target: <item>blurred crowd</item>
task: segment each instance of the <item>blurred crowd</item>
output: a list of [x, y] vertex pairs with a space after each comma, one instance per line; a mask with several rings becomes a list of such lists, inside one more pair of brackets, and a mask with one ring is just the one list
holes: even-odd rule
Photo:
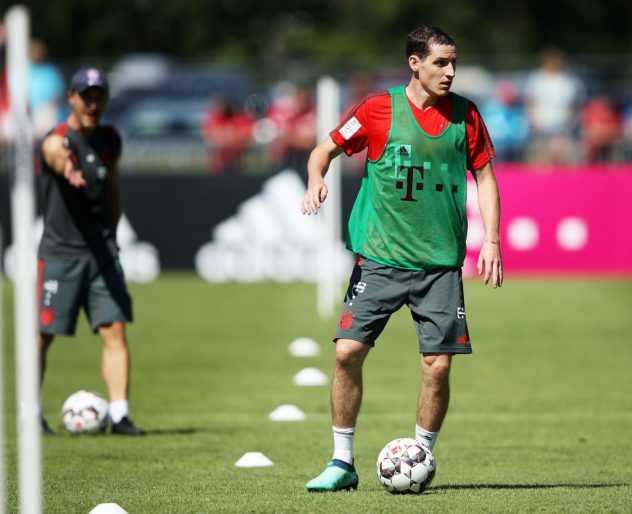
[[[316, 122], [315, 83], [281, 80], [252, 87], [247, 76], [223, 81], [223, 86], [189, 91], [167, 86], [170, 79], [177, 80], [173, 63], [160, 59], [158, 67], [137, 57], [134, 65], [130, 62], [107, 71], [112, 75], [113, 95], [108, 116], [122, 133], [125, 146], [123, 167], [132, 172], [270, 173], [286, 168], [305, 169], [309, 153], [317, 141]], [[544, 164], [611, 163], [632, 161], [632, 100], [604, 87], [608, 78], [588, 84], [569, 65], [566, 57], [559, 49], [551, 48], [542, 52], [540, 64], [519, 75], [493, 74], [486, 90], [474, 98], [487, 126], [497, 151], [497, 162], [522, 162]], [[66, 75], [50, 60], [44, 41], [32, 40], [28, 98], [36, 141], [66, 115]], [[341, 117], [368, 93], [403, 83], [408, 76], [384, 76], [356, 73], [341, 79]], [[8, 113], [7, 73], [3, 66], [0, 71], [0, 146], [5, 147], [12, 134]], [[363, 156], [343, 160], [344, 173], [361, 174], [363, 169]], [[198, 72], [205, 75], [198, 85], [222, 78], [221, 74]]]
[[265, 154], [265, 160], [271, 164], [274, 169], [291, 168], [299, 170], [306, 168], [308, 156], [316, 141], [316, 106], [314, 98], [314, 87], [281, 82], [274, 86], [269, 102], [260, 116], [247, 106], [239, 106], [237, 102], [224, 96], [216, 97], [202, 120], [204, 141], [208, 149], [208, 172], [213, 173], [223, 173], [229, 170], [239, 170], [244, 168], [244, 156], [252, 147]]
[[494, 84], [493, 93], [481, 106], [481, 112], [498, 153], [498, 160], [507, 161], [545, 163], [590, 163], [619, 162], [632, 159], [632, 103], [623, 106], [600, 84], [591, 92], [583, 82], [567, 68], [565, 57], [559, 49], [551, 48], [543, 52], [541, 66], [528, 74], [522, 88], [515, 83], [507, 80], [500, 80]]

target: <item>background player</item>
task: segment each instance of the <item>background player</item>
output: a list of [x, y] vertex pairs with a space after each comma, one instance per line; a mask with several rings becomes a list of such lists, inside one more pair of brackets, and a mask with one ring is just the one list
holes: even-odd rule
[[[84, 308], [94, 332], [99, 334], [103, 343], [102, 370], [108, 393], [113, 434], [143, 435], [144, 431], [134, 426], [129, 417], [128, 395], [129, 391], [130, 357], [125, 332], [125, 323], [132, 321], [132, 307], [119, 260], [116, 242], [116, 227], [122, 211], [119, 187], [119, 173], [117, 163], [121, 153], [121, 138], [112, 126], [99, 124], [109, 98], [109, 85], [104, 72], [94, 68], [82, 68], [72, 77], [68, 98], [71, 112], [67, 119], [50, 132], [42, 142], [41, 171], [44, 223], [44, 231], [38, 253], [39, 315], [41, 381], [43, 385], [47, 354], [56, 334], [74, 335], [79, 309]], [[42, 430], [45, 435], [52, 433], [42, 415]]]

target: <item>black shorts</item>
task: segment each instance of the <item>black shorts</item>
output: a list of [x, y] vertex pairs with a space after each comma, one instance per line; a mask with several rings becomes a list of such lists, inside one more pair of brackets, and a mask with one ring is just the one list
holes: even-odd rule
[[366, 259], [360, 258], [353, 270], [339, 318], [335, 339], [351, 339], [373, 346], [386, 325], [391, 315], [405, 305], [409, 307], [418, 336], [420, 353], [469, 354], [472, 349], [466, 320], [461, 269], [455, 268], [447, 268], [430, 271], [415, 271], [398, 269]]
[[128, 292], [120, 263], [116, 261], [102, 269], [92, 256], [68, 258], [40, 258], [38, 264], [39, 332], [47, 334], [74, 335], [80, 307], [85, 310], [92, 329], [95, 333], [100, 326], [107, 325], [119, 321], [126, 323], [132, 321], [132, 311], [131, 298]]

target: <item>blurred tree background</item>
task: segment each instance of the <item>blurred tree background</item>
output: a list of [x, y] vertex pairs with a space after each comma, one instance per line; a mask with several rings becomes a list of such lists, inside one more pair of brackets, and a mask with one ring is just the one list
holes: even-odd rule
[[[326, 65], [346, 63], [353, 66], [369, 66], [377, 59], [402, 57], [405, 34], [419, 24], [438, 25], [456, 37], [463, 58], [493, 54], [510, 59], [515, 54], [534, 54], [547, 45], [558, 46], [570, 54], [628, 54], [632, 49], [630, 0], [515, 0], [511, 2], [500, 0], [391, 0], [387, 1], [343, 0], [270, 0], [265, 2], [258, 0], [26, 0], [21, 3], [30, 8], [32, 16], [32, 33], [46, 41], [56, 59], [84, 57], [116, 58], [128, 53], [142, 51], [163, 52], [178, 58], [231, 62], [237, 59], [257, 59], [263, 66], [300, 59], [311, 59]], [[3, 11], [14, 2], [1, 1]]]

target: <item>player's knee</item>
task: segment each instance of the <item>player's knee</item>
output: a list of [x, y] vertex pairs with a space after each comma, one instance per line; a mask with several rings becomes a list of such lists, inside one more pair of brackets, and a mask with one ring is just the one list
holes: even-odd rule
[[125, 327], [123, 323], [119, 322], [115, 322], [110, 324], [99, 326], [98, 332], [102, 339], [105, 344], [111, 346], [126, 346]]
[[361, 366], [370, 348], [365, 345], [356, 341], [339, 340], [336, 346], [336, 366], [343, 368], [355, 368]]
[[428, 379], [438, 383], [440, 383], [448, 379], [451, 366], [451, 359], [449, 355], [434, 355], [430, 356], [424, 356], [424, 374]]
[[113, 334], [124, 333], [125, 325], [119, 321], [115, 321], [117, 322], [107, 323], [101, 324], [98, 328], [98, 332], [101, 334]]

